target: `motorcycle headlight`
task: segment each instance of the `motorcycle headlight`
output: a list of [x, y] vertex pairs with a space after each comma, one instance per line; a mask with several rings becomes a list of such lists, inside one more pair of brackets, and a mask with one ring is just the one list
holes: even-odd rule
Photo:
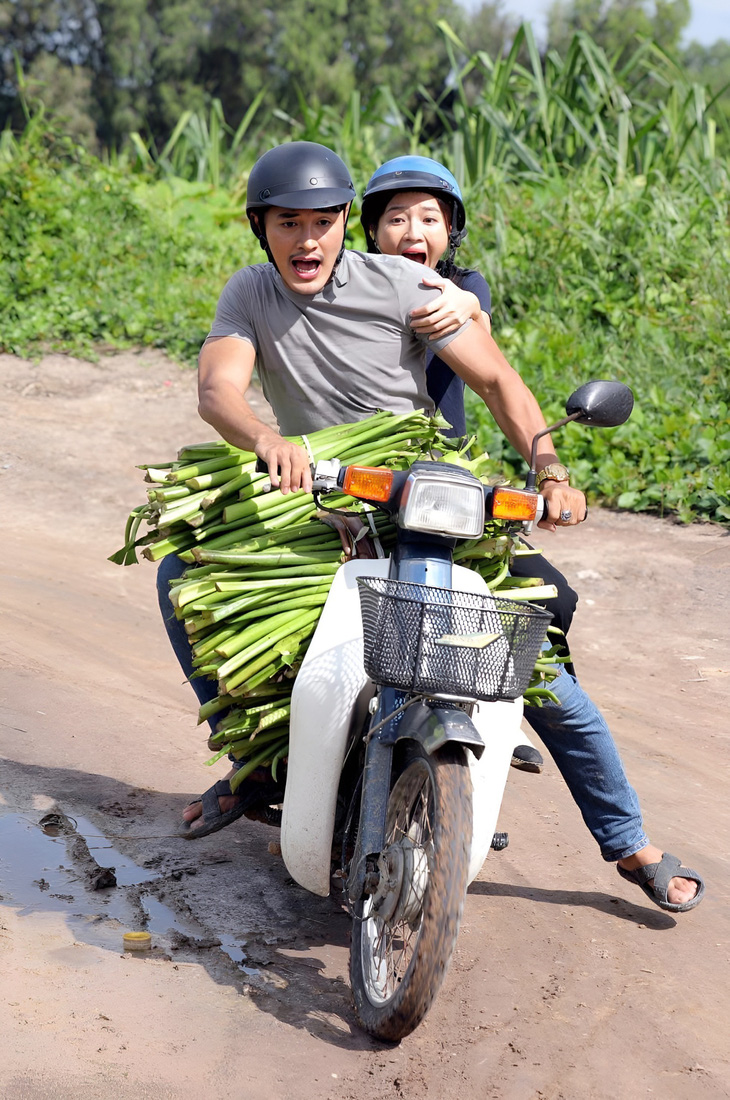
[[440, 471], [437, 466], [434, 472], [412, 469], [403, 491], [398, 518], [399, 525], [405, 529], [468, 539], [476, 538], [483, 533], [485, 521], [485, 510], [483, 486], [471, 475], [464, 476], [464, 471]]

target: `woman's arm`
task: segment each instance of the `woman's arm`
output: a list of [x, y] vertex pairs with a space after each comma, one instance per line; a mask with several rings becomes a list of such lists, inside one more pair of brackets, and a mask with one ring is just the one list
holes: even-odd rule
[[476, 321], [487, 333], [491, 332], [491, 320], [488, 313], [484, 311], [477, 295], [459, 287], [449, 279], [445, 278], [430, 270], [422, 279], [423, 285], [441, 288], [442, 292], [439, 297], [411, 312], [410, 325], [415, 332], [432, 337], [448, 335], [455, 331], [469, 320]]

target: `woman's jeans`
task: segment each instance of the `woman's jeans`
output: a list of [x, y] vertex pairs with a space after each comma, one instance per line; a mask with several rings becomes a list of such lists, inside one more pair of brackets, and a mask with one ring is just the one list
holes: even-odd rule
[[615, 742], [601, 713], [568, 669], [564, 669], [548, 687], [560, 699], [560, 706], [548, 702], [541, 707], [525, 707], [525, 719], [541, 739], [552, 756], [605, 860], [613, 862], [633, 854], [650, 843], [643, 829], [637, 795], [628, 782]]
[[[192, 649], [183, 622], [176, 618], [173, 606], [169, 598], [170, 581], [178, 579], [188, 567], [177, 555], [171, 554], [160, 561], [157, 574], [157, 588], [158, 600], [164, 624], [173, 649], [186, 678], [190, 683], [201, 705], [211, 701], [218, 696], [217, 682], [206, 677], [191, 678], [194, 672]], [[224, 712], [218, 712], [209, 719], [211, 732], [215, 732], [216, 725]]]
[[[643, 831], [638, 799], [625, 774], [623, 765], [609, 729], [597, 707], [582, 689], [574, 675], [566, 668], [549, 686], [562, 705], [547, 703], [540, 707], [525, 707], [525, 718], [550, 752], [605, 860], [613, 862], [634, 854], [649, 843]], [[192, 651], [182, 622], [176, 618], [168, 594], [170, 580], [179, 577], [187, 567], [176, 555], [170, 555], [161, 561], [157, 576], [158, 600], [167, 632], [186, 679], [193, 674]], [[217, 697], [217, 684], [207, 677], [189, 680], [201, 705]], [[220, 711], [209, 719], [212, 731], [222, 715]]]

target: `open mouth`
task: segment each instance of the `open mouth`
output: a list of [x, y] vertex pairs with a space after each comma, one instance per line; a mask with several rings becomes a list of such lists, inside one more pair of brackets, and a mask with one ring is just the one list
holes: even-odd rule
[[427, 262], [427, 255], [425, 251], [418, 249], [408, 249], [401, 254], [406, 258], [425, 265]]
[[294, 258], [291, 262], [292, 267], [298, 276], [303, 279], [311, 279], [316, 277], [321, 267], [321, 261], [317, 259]]

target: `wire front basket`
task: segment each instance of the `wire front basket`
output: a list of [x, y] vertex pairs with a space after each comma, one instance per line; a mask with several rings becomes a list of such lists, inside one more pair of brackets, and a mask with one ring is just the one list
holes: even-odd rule
[[364, 663], [367, 674], [374, 682], [422, 694], [446, 694], [483, 700], [516, 699], [529, 684], [552, 615], [535, 605], [492, 596], [373, 577], [358, 577], [364, 636]]

